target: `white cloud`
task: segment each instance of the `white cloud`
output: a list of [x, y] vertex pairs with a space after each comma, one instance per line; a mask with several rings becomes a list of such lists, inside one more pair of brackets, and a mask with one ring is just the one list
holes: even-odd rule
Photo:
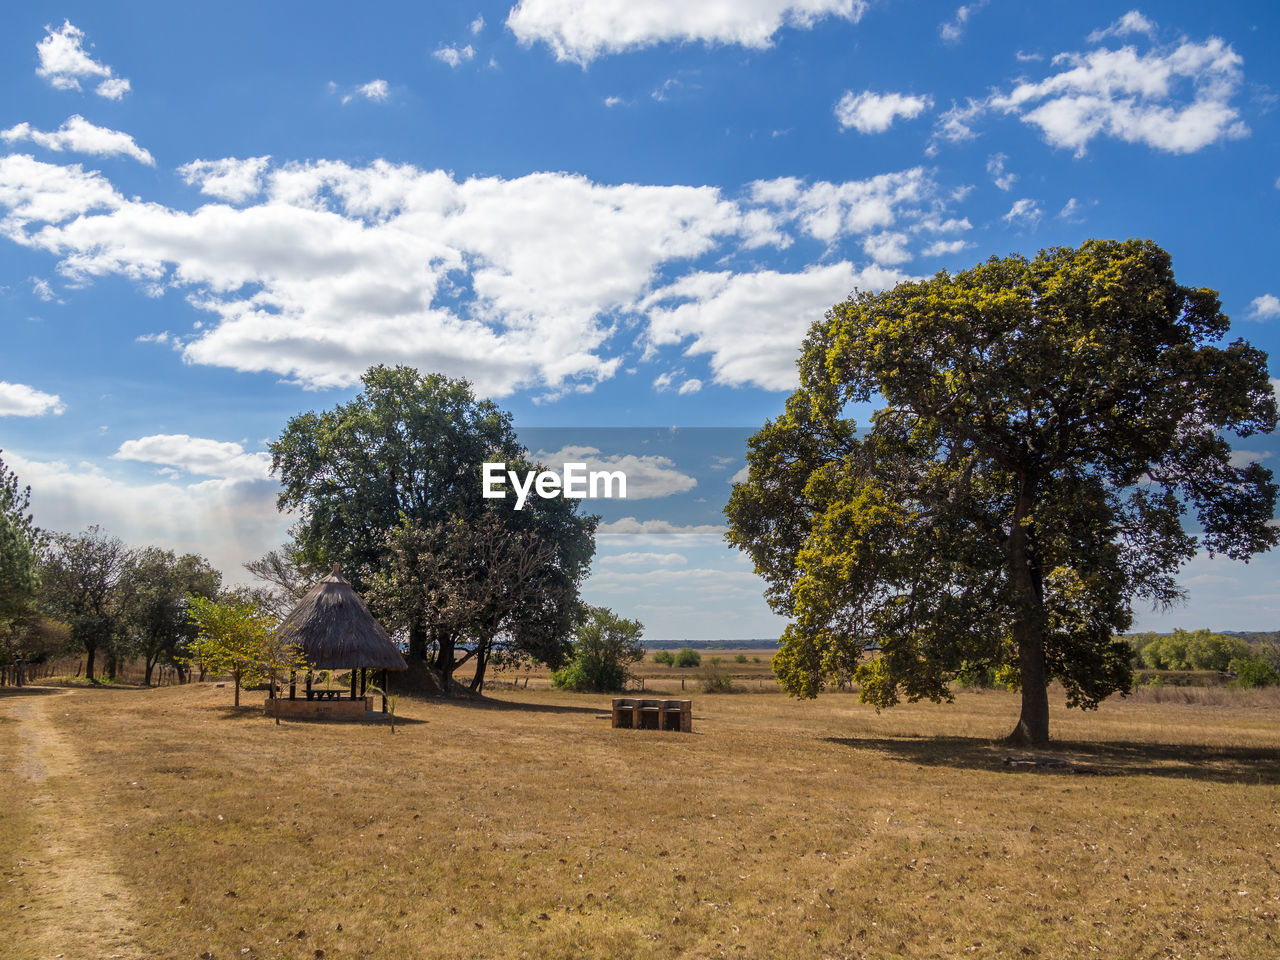
[[240, 565], [263, 554], [284, 539], [291, 517], [276, 511], [277, 483], [265, 480], [212, 479], [184, 485], [173, 481], [137, 484], [109, 475], [93, 465], [29, 459], [8, 448], [4, 458], [25, 483], [32, 485], [32, 510], [41, 526], [54, 531], [77, 531], [95, 523], [133, 545], [152, 544], [181, 551], [202, 553], [222, 570], [230, 583], [248, 580]]
[[29, 123], [24, 122], [0, 132], [0, 138], [9, 143], [26, 140], [58, 153], [64, 150], [103, 156], [121, 155], [131, 157], [146, 165], [155, 166], [155, 160], [148, 151], [138, 146], [133, 137], [122, 132], [98, 126], [86, 120], [81, 115], [72, 115], [56, 131], [46, 132], [33, 129]]
[[[648, 321], [650, 346], [690, 339], [689, 352], [711, 354], [715, 382], [790, 385], [795, 352], [809, 323], [856, 286], [880, 288], [905, 276], [892, 269], [839, 262], [795, 273], [687, 273], [698, 258], [746, 256], [761, 246], [788, 247], [793, 229], [829, 246], [842, 238], [877, 233], [869, 248], [888, 260], [903, 254], [908, 233], [965, 230], [968, 220], [948, 219], [932, 177], [920, 168], [849, 182], [808, 184], [793, 178], [755, 182], [734, 198], [713, 187], [596, 184], [580, 176], [545, 172], [509, 180], [494, 177], [457, 181], [450, 173], [378, 161], [364, 168], [326, 161], [268, 167], [267, 158], [199, 160], [180, 168], [183, 176], [217, 199], [250, 204], [239, 208], [213, 202], [188, 212], [121, 195], [103, 175], [14, 155], [0, 158], [0, 236], [56, 257], [59, 273], [81, 286], [107, 275], [124, 276], [155, 296], [177, 290], [210, 319], [174, 342], [188, 362], [277, 374], [309, 388], [348, 387], [373, 363], [400, 363], [470, 378], [479, 393], [500, 397], [519, 389], [586, 390], [614, 375], [622, 359], [607, 347], [619, 322]], [[745, 332], [734, 330], [734, 310], [744, 311]]]
[[473, 59], [475, 55], [475, 49], [468, 44], [462, 47], [452, 46], [442, 46], [433, 53], [434, 57], [452, 68], [457, 68], [462, 64]]
[[0, 381], [0, 416], [34, 417], [50, 413], [57, 415], [64, 412], [65, 406], [58, 395], [43, 392], [27, 385]]
[[110, 100], [119, 100], [131, 91], [131, 82], [125, 78], [112, 77], [99, 83], [94, 91], [100, 96]]
[[180, 469], [197, 475], [236, 480], [250, 480], [265, 479], [270, 476], [271, 458], [268, 453], [246, 453], [240, 443], [223, 442], [181, 434], [171, 435], [154, 435], [124, 442], [111, 458], [156, 464]]
[[934, 256], [953, 255], [962, 251], [969, 245], [963, 240], [957, 240], [951, 241], [939, 240], [923, 248], [922, 255], [927, 257]]
[[1071, 197], [1057, 215], [1058, 218], [1070, 223], [1082, 223], [1084, 218], [1081, 214], [1084, 206], [1079, 202], [1077, 198]]
[[[991, 109], [1019, 116], [1023, 122], [1039, 127], [1048, 143], [1083, 155], [1091, 139], [1103, 135], [1173, 153], [1191, 153], [1217, 141], [1247, 136], [1248, 131], [1230, 101], [1240, 86], [1242, 58], [1224, 41], [1213, 36], [1202, 43], [1185, 41], [1175, 48], [1140, 54], [1130, 45], [1117, 50], [1099, 48], [1086, 54], [1062, 53], [1052, 62], [1067, 68], [1038, 82], [1022, 82], [1006, 94], [996, 94], [987, 102]], [[1190, 102], [1178, 100], [1178, 90], [1188, 84], [1193, 91]]]
[[1002, 191], [1009, 191], [1018, 178], [1016, 174], [1005, 172], [1005, 163], [1009, 157], [1002, 153], [998, 153], [989, 157], [986, 167], [987, 172], [992, 178], [993, 183]]
[[702, 380], [695, 378], [691, 378], [682, 383], [678, 389], [677, 394], [681, 396], [699, 392], [703, 385]]
[[[1000, 112], [1039, 128], [1048, 144], [1069, 149], [1081, 157], [1094, 137], [1106, 136], [1176, 154], [1194, 152], [1214, 142], [1247, 136], [1249, 132], [1231, 101], [1241, 86], [1243, 59], [1221, 38], [1211, 37], [1201, 43], [1185, 40], [1176, 46], [1153, 46], [1144, 53], [1129, 45], [1114, 50], [1102, 46], [1085, 53], [1061, 53], [1051, 59], [1056, 72], [1040, 81], [1021, 80], [1007, 92], [998, 91], [983, 99], [970, 98], [940, 115], [927, 153], [935, 154], [940, 142], [958, 143], [976, 137], [975, 122], [990, 112]], [[1142, 32], [1128, 16], [1117, 23], [1130, 23], [1126, 33]], [[1110, 29], [1093, 39], [1117, 34]]]
[[48, 281], [42, 278], [34, 277], [29, 277], [28, 280], [32, 285], [33, 293], [40, 299], [45, 302], [62, 302], [57, 297]]
[[756, 182], [751, 185], [752, 199], [762, 207], [775, 211], [780, 221], [794, 221], [805, 233], [822, 242], [831, 243], [844, 237], [893, 226], [907, 209], [928, 199], [936, 192], [936, 184], [923, 168], [917, 167], [904, 171], [836, 184], [824, 181], [809, 185], [790, 177]]
[[46, 25], [46, 37], [37, 44], [39, 63], [36, 74], [44, 78], [57, 90], [82, 90], [80, 80], [98, 77], [104, 78], [95, 89], [96, 94], [108, 99], [119, 100], [130, 90], [129, 80], [115, 76], [112, 68], [93, 59], [84, 49], [85, 33], [66, 20], [58, 30]]
[[612, 555], [598, 556], [595, 563], [596, 567], [618, 566], [631, 567], [637, 566], [658, 567], [685, 566], [688, 562], [687, 557], [679, 553], [634, 552]]
[[233, 203], [241, 203], [259, 194], [263, 187], [263, 175], [269, 166], [270, 156], [263, 156], [243, 159], [225, 158], [214, 160], [196, 160], [179, 167], [177, 171], [187, 184], [198, 185], [201, 193]]
[[604, 103], [607, 108], [611, 108], [625, 103], [622, 97], [610, 95], [604, 99]]
[[383, 79], [375, 79], [356, 88], [356, 94], [374, 102], [385, 102], [389, 96], [389, 83]]
[[887, 232], [867, 237], [863, 242], [864, 252], [878, 264], [894, 266], [904, 263], [912, 259], [912, 254], [905, 248], [909, 238], [906, 234], [898, 232]]
[[944, 42], [951, 43], [957, 42], [961, 39], [968, 21], [974, 13], [986, 6], [988, 0], [976, 0], [976, 2], [958, 7], [952, 21], [942, 23], [939, 27], [939, 33]]
[[486, 24], [485, 18], [481, 15], [477, 15], [475, 19], [469, 25], [470, 32], [474, 35], [478, 35], [484, 28]]
[[878, 94], [867, 90], [856, 95], [851, 91], [846, 91], [834, 108], [835, 115], [842, 129], [852, 128], [862, 133], [880, 133], [888, 130], [897, 117], [912, 119], [932, 107], [932, 98], [928, 96], [913, 96], [896, 93]]
[[1028, 226], [1034, 228], [1043, 216], [1040, 206], [1033, 200], [1028, 198], [1023, 198], [1014, 202], [1011, 208], [1002, 218], [1007, 225], [1014, 226]]
[[587, 471], [623, 471], [627, 478], [627, 500], [655, 499], [689, 491], [697, 485], [696, 478], [679, 472], [674, 461], [664, 456], [602, 455], [598, 448], [587, 446], [566, 446], [554, 451], [538, 451], [533, 454], [534, 460], [555, 469], [568, 462], [585, 463]]
[[1250, 305], [1249, 319], [1266, 320], [1280, 317], [1280, 298], [1268, 293], [1255, 298]]
[[775, 34], [784, 27], [807, 29], [829, 15], [857, 23], [867, 7], [865, 0], [739, 0], [711, 3], [682, 0], [593, 0], [588, 4], [578, 0], [520, 0], [505, 21], [520, 42], [528, 46], [541, 40], [551, 48], [557, 59], [586, 64], [603, 55], [638, 49], [658, 43], [701, 41], [708, 44], [735, 44], [758, 49], [770, 46]]
[[732, 485], [746, 482], [750, 476], [750, 465], [744, 464], [733, 476], [729, 478], [728, 483]]
[[1120, 37], [1135, 34], [1141, 34], [1151, 37], [1155, 37], [1156, 25], [1145, 17], [1137, 10], [1131, 10], [1108, 27], [1091, 32], [1086, 39], [1088, 43], [1097, 43], [1109, 37]]
[[[845, 299], [855, 288], [881, 289], [907, 278], [904, 273], [873, 266], [858, 272], [848, 261], [810, 268], [800, 273], [786, 274], [766, 270], [748, 274], [718, 273], [691, 273], [650, 297], [649, 336], [656, 345], [690, 342], [684, 352], [689, 355], [709, 354], [715, 383], [730, 385], [753, 385], [769, 390], [793, 390], [798, 381], [795, 364], [803, 338], [814, 321], [819, 320], [832, 305]], [[674, 306], [655, 305], [674, 301]]]

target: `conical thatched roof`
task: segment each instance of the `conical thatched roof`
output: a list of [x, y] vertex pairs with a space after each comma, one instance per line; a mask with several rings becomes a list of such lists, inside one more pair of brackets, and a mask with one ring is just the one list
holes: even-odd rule
[[317, 670], [364, 668], [404, 670], [408, 665], [383, 627], [375, 620], [360, 597], [340, 574], [336, 563], [332, 572], [317, 583], [276, 630], [287, 635], [299, 644], [308, 663]]

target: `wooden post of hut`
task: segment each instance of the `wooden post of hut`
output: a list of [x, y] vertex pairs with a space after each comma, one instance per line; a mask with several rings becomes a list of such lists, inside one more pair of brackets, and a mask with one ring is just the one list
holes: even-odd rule
[[[362, 600], [342, 576], [336, 563], [331, 573], [316, 584], [276, 630], [287, 634], [298, 646], [307, 664], [307, 700], [297, 700], [292, 682], [289, 701], [278, 701], [285, 717], [359, 718], [369, 709], [364, 694], [366, 669], [382, 669], [385, 691], [387, 670], [407, 670], [407, 664], [383, 627], [373, 618]], [[314, 670], [350, 671], [350, 691], [347, 700], [333, 695], [313, 699], [311, 680]], [[387, 709], [384, 695], [383, 712]]]

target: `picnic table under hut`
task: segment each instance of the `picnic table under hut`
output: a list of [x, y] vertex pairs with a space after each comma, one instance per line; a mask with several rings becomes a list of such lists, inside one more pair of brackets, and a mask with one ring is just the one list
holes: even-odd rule
[[[357, 719], [372, 710], [372, 697], [367, 694], [371, 672], [381, 671], [381, 691], [388, 690], [388, 671], [407, 670], [407, 663], [386, 631], [371, 614], [363, 601], [334, 565], [332, 571], [315, 585], [277, 629], [277, 633], [294, 641], [299, 647], [308, 667], [303, 677], [304, 689], [298, 690], [298, 674], [291, 674], [287, 699], [273, 696], [266, 704], [266, 712], [285, 718]], [[349, 690], [320, 688], [314, 684], [316, 671], [350, 671]], [[387, 711], [385, 692], [381, 700], [382, 713]]]

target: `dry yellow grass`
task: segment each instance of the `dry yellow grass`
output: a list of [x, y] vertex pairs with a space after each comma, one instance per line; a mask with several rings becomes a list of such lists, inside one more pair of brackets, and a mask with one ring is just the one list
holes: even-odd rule
[[[947, 956], [1274, 957], [1280, 948], [1280, 707], [1238, 698], [1227, 704], [1109, 702], [1096, 714], [1055, 713], [1056, 755], [1072, 764], [1067, 770], [1010, 771], [1001, 762], [1007, 751], [992, 740], [1012, 727], [1017, 700], [1004, 693], [961, 693], [954, 705], [912, 705], [878, 715], [846, 694], [800, 703], [777, 694], [694, 695], [695, 734], [615, 731], [597, 717], [609, 700], [541, 690], [506, 691], [484, 704], [401, 701], [402, 725], [274, 724], [251, 710], [232, 711], [229, 690], [206, 686], [149, 690], [74, 690], [41, 697], [47, 723], [75, 753], [75, 775], [36, 782], [19, 774], [0, 787], [6, 892], [0, 906], [0, 941], [22, 958], [51, 955], [23, 931], [57, 929], [78, 906], [43, 903], [22, 911], [48, 823], [28, 802], [34, 792], [66, 793], [67, 810], [84, 812], [122, 885], [132, 941], [151, 957], [370, 958], [497, 957], [943, 957]], [[5, 762], [15, 761], [14, 722], [3, 722]], [[5, 697], [0, 713], [14, 717], [16, 697]]]

